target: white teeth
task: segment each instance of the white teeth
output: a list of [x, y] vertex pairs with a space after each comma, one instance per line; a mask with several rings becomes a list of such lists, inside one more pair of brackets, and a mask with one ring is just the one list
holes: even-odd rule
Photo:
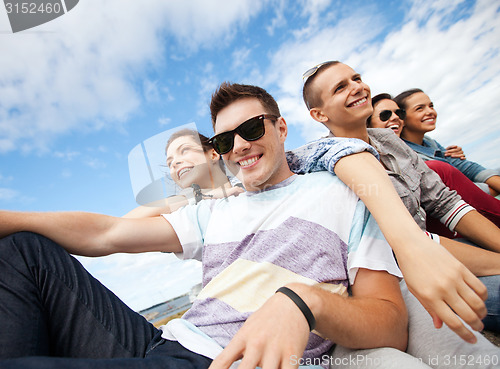
[[237, 162], [241, 165], [239, 166], [246, 166], [250, 165], [258, 160], [258, 157], [256, 156], [249, 159], [245, 160], [244, 160]]
[[429, 122], [434, 121], [434, 118], [429, 118], [427, 119], [426, 119], [422, 122]]
[[366, 102], [367, 100], [366, 98], [362, 98], [362, 99], [356, 102], [351, 105], [353, 107], [358, 106]]
[[182, 176], [183, 175], [191, 170], [193, 168], [185, 168], [181, 169], [178, 173], [178, 177], [181, 178]]
[[391, 129], [394, 130], [398, 130], [399, 129], [399, 125], [392, 125], [388, 127], [386, 127]]

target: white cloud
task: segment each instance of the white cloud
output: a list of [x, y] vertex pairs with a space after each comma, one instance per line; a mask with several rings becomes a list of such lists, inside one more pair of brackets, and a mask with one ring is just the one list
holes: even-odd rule
[[[500, 166], [500, 155], [473, 144], [482, 138], [487, 137], [494, 140], [500, 137], [500, 127], [493, 121], [500, 113], [500, 106], [495, 103], [500, 97], [500, 48], [498, 42], [500, 38], [500, 20], [496, 5], [485, 1], [479, 1], [468, 17], [452, 24], [446, 24], [453, 6], [460, 6], [455, 2], [442, 1], [431, 5], [446, 10], [433, 13], [428, 8], [425, 12], [427, 21], [419, 26], [420, 13], [415, 14], [417, 19], [410, 18], [401, 30], [391, 33], [377, 50], [377, 45], [373, 45], [369, 51], [371, 58], [363, 61], [364, 76], [371, 86], [373, 93], [386, 91], [396, 94], [409, 88], [420, 87], [432, 98], [439, 114], [437, 130], [429, 134], [444, 145], [457, 144], [465, 147], [475, 147], [475, 156], [481, 164], [486, 159], [496, 167]], [[493, 162], [491, 156], [497, 157]]]
[[237, 49], [233, 51], [232, 56], [232, 68], [236, 70], [242, 68], [247, 68], [248, 63], [250, 63], [249, 57], [251, 53], [251, 49], [246, 47], [242, 47]]
[[278, 100], [282, 114], [288, 119], [288, 123], [296, 126], [300, 129], [305, 140], [309, 141], [317, 138], [325, 133], [325, 128], [310, 118], [301, 97], [302, 81], [302, 73], [314, 65], [327, 60], [341, 60], [348, 61], [358, 54], [358, 50], [363, 48], [367, 44], [377, 35], [377, 28], [367, 12], [361, 10], [351, 12], [349, 17], [342, 17], [338, 23], [332, 26], [324, 27], [314, 27], [312, 19], [316, 19], [327, 6], [327, 2], [318, 1], [314, 8], [308, 2], [304, 11], [310, 13], [311, 18], [306, 28], [294, 32], [295, 37], [281, 45], [272, 56], [270, 65], [266, 72], [264, 80], [268, 84], [274, 84], [278, 90], [274, 94]]
[[201, 117], [209, 116], [209, 108], [210, 98], [213, 92], [221, 82], [217, 76], [213, 71], [214, 67], [212, 63], [207, 63], [203, 71], [199, 80], [198, 101], [197, 108], [198, 108], [197, 115]]
[[62, 159], [66, 161], [71, 161], [75, 158], [79, 156], [80, 156], [80, 152], [74, 151], [67, 151], [65, 152], [57, 151], [53, 153], [53, 155], [54, 157]]
[[235, 35], [233, 27], [244, 27], [252, 17], [259, 13], [265, 1], [253, 0], [228, 1], [222, 0], [196, 0], [194, 1], [172, 1], [164, 2], [165, 4], [167, 19], [165, 19], [166, 27], [170, 33], [176, 37], [180, 45], [184, 45], [184, 51], [193, 51], [200, 47], [206, 47], [210, 49], [226, 43], [232, 39]]
[[171, 122], [171, 118], [165, 117], [163, 116], [158, 119], [158, 124], [159, 122], [160, 126], [165, 126], [170, 124]]
[[19, 196], [19, 192], [15, 190], [8, 188], [0, 188], [0, 201], [10, 201]]
[[[182, 54], [190, 53], [201, 47], [211, 48], [216, 44], [221, 45], [235, 37], [234, 27], [243, 27], [251, 17], [258, 13], [262, 5], [260, 1], [251, 0], [228, 2], [220, 0], [172, 1], [124, 2], [120, 0], [88, 0], [81, 3], [66, 15], [28, 32], [13, 35], [3, 34], [0, 38], [2, 80], [0, 84], [0, 153], [15, 150], [30, 151], [34, 149], [43, 150], [57, 136], [76, 130], [98, 130], [106, 126], [118, 126], [137, 110], [141, 103], [143, 91], [148, 99], [154, 99], [166, 93], [167, 99], [172, 99], [167, 86], [161, 87], [146, 81], [144, 91], [136, 88], [137, 80], [141, 80], [147, 68], [164, 68], [166, 47]], [[1, 12], [0, 29], [10, 29], [6, 15]]]
[[17, 205], [30, 203], [34, 201], [34, 198], [23, 195], [20, 191], [10, 188], [4, 187], [0, 187], [0, 202], [10, 203], [14, 203]]
[[0, 183], [5, 183], [10, 182], [15, 178], [12, 176], [5, 176], [1, 174], [0, 175]]
[[201, 263], [194, 261], [181, 261], [172, 254], [152, 253], [130, 255], [126, 254], [118, 254], [97, 258], [77, 257], [87, 270], [100, 281], [109, 288], [127, 304], [135, 310], [140, 310], [187, 292], [193, 286], [201, 281]]
[[84, 160], [84, 164], [93, 169], [103, 169], [107, 167], [107, 163], [102, 160], [97, 158], [88, 158]]
[[285, 26], [287, 22], [286, 18], [284, 12], [285, 14], [286, 7], [290, 5], [289, 3], [284, 0], [278, 0], [277, 3], [278, 4], [275, 9], [275, 15], [268, 26], [266, 26], [266, 29], [269, 35], [273, 36], [275, 32], [275, 29], [278, 28]]
[[64, 178], [71, 178], [72, 176], [72, 172], [70, 170], [66, 169], [64, 169], [61, 173], [61, 177]]
[[143, 84], [144, 94], [146, 101], [151, 102], [156, 102], [160, 100], [160, 93], [158, 87], [158, 81], [155, 81], [145, 80]]
[[[500, 19], [496, 4], [481, 0], [466, 14], [462, 4], [452, 1], [428, 2], [419, 0], [407, 13], [406, 20], [400, 29], [394, 30], [382, 38], [384, 16], [376, 12], [370, 14], [363, 10], [354, 11], [350, 17], [344, 17], [334, 26], [319, 28], [314, 32], [307, 30], [297, 30], [293, 39], [281, 45], [275, 53], [265, 79], [277, 87], [276, 95], [289, 124], [299, 126], [306, 141], [317, 138], [323, 129], [309, 117], [301, 97], [301, 74], [311, 66], [327, 60], [341, 60], [358, 70], [372, 89], [372, 93], [388, 92], [395, 94], [412, 87], [420, 87], [431, 96], [439, 112], [438, 127], [431, 135], [446, 144], [459, 144], [466, 149], [485, 136], [495, 141], [500, 135], [500, 126], [494, 122], [500, 114], [500, 105], [495, 103], [500, 99], [500, 48]], [[494, 167], [500, 167], [500, 157], [497, 150], [486, 150], [486, 146], [476, 147], [475, 157], [489, 161]], [[319, 11], [327, 4], [321, 1], [317, 7], [310, 10], [310, 24], [317, 19]], [[454, 10], [465, 17], [460, 20], [453, 19]]]

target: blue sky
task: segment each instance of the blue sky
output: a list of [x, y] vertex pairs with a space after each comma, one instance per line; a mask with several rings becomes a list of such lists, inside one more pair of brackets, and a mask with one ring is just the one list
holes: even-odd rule
[[[0, 6], [0, 209], [44, 211], [81, 210], [120, 216], [136, 206], [129, 178], [127, 156], [134, 146], [152, 135], [194, 121], [202, 133], [212, 134], [208, 105], [211, 92], [224, 80], [261, 85], [277, 98], [290, 131], [286, 147], [293, 148], [323, 135], [326, 130], [310, 119], [301, 98], [301, 75], [307, 68], [326, 60], [341, 60], [355, 68], [372, 89], [372, 94], [387, 92], [395, 94], [412, 87], [420, 87], [430, 95], [439, 114], [437, 128], [431, 135], [443, 144], [460, 144], [470, 159], [492, 168], [500, 168], [500, 52], [500, 2], [488, 0], [472, 1], [443, 0], [363, 1], [359, 2], [326, 0], [300, 1], [268, 0], [131, 1], [115, 0], [84, 0], [65, 15], [33, 29], [13, 34], [4, 8]], [[171, 255], [116, 255], [99, 259], [80, 258], [85, 266], [133, 308], [140, 309], [187, 291], [200, 278], [201, 270], [197, 262], [181, 262]]]

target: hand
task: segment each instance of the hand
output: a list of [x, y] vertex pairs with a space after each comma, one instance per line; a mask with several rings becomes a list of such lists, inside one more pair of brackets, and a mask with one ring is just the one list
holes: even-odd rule
[[230, 367], [233, 362], [242, 359], [239, 369], [252, 369], [259, 366], [263, 369], [277, 369], [298, 368], [298, 361], [302, 356], [309, 338], [309, 329], [307, 321], [300, 310], [288, 297], [281, 293], [276, 293], [258, 310], [251, 315], [219, 356], [215, 358], [209, 369], [225, 369]]
[[445, 156], [448, 156], [454, 158], [461, 158], [459, 159], [464, 160], [467, 158], [466, 157], [461, 147], [460, 147], [456, 145], [451, 145], [446, 148]]
[[400, 268], [406, 280], [408, 288], [422, 304], [431, 316], [436, 328], [441, 328], [443, 322], [464, 340], [471, 343], [475, 343], [477, 339], [468, 328], [467, 329], [457, 316], [459, 316], [476, 331], [482, 330], [484, 326], [481, 321], [486, 315], [486, 308], [484, 302], [487, 297], [487, 289], [469, 270], [441, 246], [428, 239], [431, 243], [426, 242], [422, 247], [412, 249], [412, 257], [398, 258]]

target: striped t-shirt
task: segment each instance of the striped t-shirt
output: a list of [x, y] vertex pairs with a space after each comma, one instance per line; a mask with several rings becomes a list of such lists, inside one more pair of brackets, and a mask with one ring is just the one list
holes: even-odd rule
[[[358, 268], [387, 271], [398, 277], [402, 277], [393, 257], [392, 251], [369, 212], [355, 194], [336, 177], [325, 171], [303, 175], [295, 175], [278, 184], [263, 191], [243, 193], [236, 197], [216, 200], [205, 200], [196, 205], [188, 206], [164, 217], [174, 227], [183, 248], [182, 258], [193, 258], [203, 261], [203, 289], [183, 318], [196, 327], [222, 347], [226, 346], [248, 317], [268, 300], [278, 288], [288, 283], [295, 282], [318, 286], [339, 294], [347, 295], [347, 286], [354, 281]], [[303, 358], [320, 358], [333, 344], [329, 342], [312, 331]], [[196, 347], [196, 338], [190, 337], [186, 348], [213, 358], [218, 352], [208, 355], [201, 340], [199, 351]], [[163, 327], [165, 338], [176, 339], [184, 346], [185, 334], [177, 335], [167, 327]]]

